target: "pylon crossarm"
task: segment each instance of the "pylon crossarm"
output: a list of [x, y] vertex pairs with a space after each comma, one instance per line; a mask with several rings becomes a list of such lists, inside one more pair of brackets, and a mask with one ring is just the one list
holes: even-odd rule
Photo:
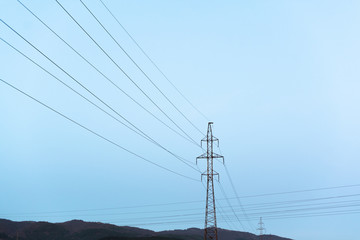
[[221, 155], [214, 153], [212, 154], [212, 158], [221, 158], [224, 164], [224, 157]]
[[[205, 153], [201, 155], [196, 158], [196, 160], [201, 159], [206, 159], [210, 157], [206, 154], [208, 153]], [[214, 153], [213, 153], [211, 157], [214, 158], [222, 158], [222, 159], [224, 163], [224, 157], [221, 155]]]
[[[198, 163], [198, 159], [207, 159], [207, 157], [203, 156], [204, 154], [196, 158], [196, 165]], [[206, 154], [206, 153], [205, 152], [205, 154]]]
[[200, 141], [205, 142], [209, 141], [216, 142], [219, 144], [219, 139], [213, 136], [212, 137], [208, 139], [208, 137], [206, 136]]
[[207, 153], [203, 153], [203, 154], [197, 157], [196, 159], [207, 159], [208, 158]]

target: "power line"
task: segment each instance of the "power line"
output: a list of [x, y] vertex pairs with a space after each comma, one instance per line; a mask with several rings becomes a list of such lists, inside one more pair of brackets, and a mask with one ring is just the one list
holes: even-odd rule
[[82, 128], [102, 139], [123, 150], [145, 161], [162, 169], [182, 177], [198, 182], [198, 180], [187, 176], [160, 165], [132, 151], [125, 148], [111, 140], [103, 136], [96, 132], [81, 124], [67, 116], [58, 111], [42, 102], [16, 87], [0, 78], [0, 82], [1, 81], [10, 87], [26, 96], [31, 99], [37, 102], [43, 106], [54, 112], [73, 123]]
[[[195, 168], [188, 163], [183, 159], [164, 147], [152, 138], [137, 127], [108, 104], [105, 102], [80, 82], [61, 67], [35, 46], [15, 30], [10, 26], [2, 20], [0, 18], [0, 21], [20, 37], [38, 52], [47, 59], [58, 68], [74, 81], [94, 97], [106, 106], [113, 112], [133, 127], [133, 128], [132, 128], [127, 125], [122, 123], [125, 126], [132, 131], [143, 137], [154, 144], [161, 148], [194, 170], [198, 172], [198, 169]], [[5, 42], [9, 45], [10, 44], [3, 40]], [[134, 127], [137, 131], [133, 129]], [[12, 47], [15, 49], [13, 46]]]
[[192, 141], [171, 127], [147, 109], [132, 97], [117, 84], [107, 76], [93, 64], [80, 53], [51, 28], [23, 3], [19, 0], [17, 0], [24, 8], [40, 22], [58, 38], [87, 63], [102, 76], [108, 81], [116, 88], [129, 98], [140, 107], [156, 119], [165, 126], [171, 130], [175, 133], [193, 144], [194, 144]]
[[[300, 216], [301, 215], [307, 216], [320, 215], [326, 213], [327, 215], [339, 213], [351, 213], [357, 211], [358, 213], [360, 209], [340, 210], [323, 212], [319, 212], [319, 210], [334, 209], [343, 208], [360, 207], [359, 200], [352, 201], [347, 201], [327, 202], [320, 204], [325, 205], [334, 204], [330, 206], [310, 208], [300, 208], [290, 209], [292, 213], [289, 213], [289, 210], [285, 210], [269, 212], [254, 212], [249, 215], [254, 219], [258, 219], [259, 216], [266, 216], [266, 219], [279, 219], [283, 216], [286, 218]], [[167, 210], [165, 211], [139, 212], [126, 213], [97, 214], [93, 214], [81, 215], [84, 216], [102, 216], [130, 214], [137, 214], [167, 212], [171, 212], [171, 210]], [[177, 217], [202, 215], [203, 213], [199, 212], [197, 213], [182, 214], [170, 215], [162, 215], [161, 218], [172, 218]], [[352, 195], [348, 195], [327, 197], [327, 199], [348, 197], [355, 196], [360, 194], [354, 194]], [[201, 210], [199, 209], [178, 209], [175, 211], [181, 211], [183, 212], [191, 210]], [[122, 221], [134, 220], [134, 218], [122, 218]], [[225, 218], [231, 223], [231, 219], [228, 219], [228, 215], [222, 215], [223, 218]], [[48, 216], [51, 217], [69, 217], [69, 214], [64, 216]], [[314, 204], [305, 204], [301, 206], [310, 206]], [[156, 216], [155, 218], [151, 217], [146, 219], [155, 219], [160, 217]], [[271, 208], [276, 209], [282, 208], [282, 206]], [[318, 198], [313, 199], [307, 199], [307, 201], [312, 200], [318, 200]], [[302, 200], [296, 200], [292, 202], [304, 201]], [[261, 203], [264, 205], [268, 205], [270, 203]], [[295, 206], [288, 206], [291, 207], [299, 207], [299, 205]], [[336, 204], [338, 203], [348, 203], [346, 204]], [[145, 205], [148, 206], [155, 206], [153, 205]], [[235, 222], [238, 220], [234, 218]], [[171, 205], [171, 203], [166, 205]], [[261, 205], [260, 203], [256, 205]], [[136, 207], [141, 207], [140, 205]], [[348, 204], [353, 203], [355, 204]]]
[[124, 31], [146, 57], [161, 74], [174, 88], [195, 110], [201, 115], [202, 115], [205, 120], [208, 121], [210, 120], [186, 97], [185, 96], [172, 82], [158, 66], [149, 56], [144, 50], [132, 36], [125, 28], [115, 16], [112, 12], [102, 0], [100, 0], [101, 3]]
[[[336, 211], [313, 213], [301, 214], [283, 215], [275, 216], [263, 217], [263, 219], [271, 220], [274, 219], [282, 219], [295, 218], [304, 217], [325, 216], [337, 215], [352, 214], [358, 214], [360, 213], [360, 209], [351, 209], [353, 210], [341, 211]], [[165, 223], [175, 223], [186, 222], [188, 223], [193, 222], [197, 222], [202, 219], [198, 217], [194, 218], [181, 218], [183, 217], [192, 216], [190, 215], [182, 215], [177, 216], [180, 217], [177, 221], [169, 222], [165, 222], [166, 220], [165, 219], [172, 219], [172, 217], [170, 216], [158, 216], [150, 219], [157, 221], [155, 220], [160, 218], [165, 220], [161, 222]], [[153, 225], [158, 224], [158, 222], [149, 222], [143, 223], [145, 222], [131, 223], [129, 224], [129, 221], [143, 220], [143, 218], [134, 218], [130, 219], [112, 219], [102, 220], [105, 221], [109, 221], [117, 223], [125, 222], [127, 226], [128, 225]], [[234, 218], [233, 218], [232, 222], [236, 222], [238, 220]], [[258, 216], [254, 217], [252, 218], [254, 219], [258, 219]]]
[[[314, 212], [320, 210], [334, 209], [343, 208], [354, 207], [358, 207], [360, 206], [358, 203], [357, 205], [337, 206], [310, 209], [310, 210], [314, 210], [313, 212], [305, 213], [301, 213], [301, 215], [310, 214], [328, 213], [349, 212], [360, 211], [360, 209], [359, 208], [355, 208], [347, 210], [339, 210], [323, 212]], [[151, 217], [131, 218], [123, 218], [120, 220], [127, 221], [139, 219], [153, 219], [164, 218], [162, 219], [170, 218], [188, 216], [200, 216], [204, 213], [198, 212], [196, 213], [179, 214], [173, 215], [164, 215]], [[304, 210], [302, 209], [294, 209], [292, 215], [278, 215], [281, 214], [288, 213], [285, 211], [280, 211], [279, 213], [273, 214], [274, 213], [269, 214], [268, 212], [262, 212], [254, 214], [252, 214], [252, 219], [258, 219], [258, 216], [260, 216], [263, 214], [267, 216], [267, 219], [272, 217], [285, 216], [295, 216], [300, 215], [296, 212], [304, 212]], [[237, 219], [232, 214], [233, 219], [237, 221]], [[111, 220], [115, 220], [117, 219], [113, 219]]]
[[[343, 214], [349, 214], [353, 213], [356, 214], [360, 213], [360, 209], [358, 208], [354, 208], [356, 209], [345, 210], [327, 211], [317, 212], [319, 211], [314, 212], [302, 213], [280, 214], [268, 215], [263, 217], [263, 219], [271, 220], [276, 219], [284, 219], [302, 217], [322, 216], [338, 215]], [[253, 215], [251, 219], [255, 220], [259, 219], [260, 216], [262, 216], [261, 213], [259, 214]], [[232, 221], [236, 221], [236, 218], [235, 220], [234, 217]]]
[[[259, 207], [248, 207], [247, 210], [251, 212], [252, 211], [256, 210], [277, 209], [289, 208], [298, 207], [304, 207], [311, 206], [324, 205], [337, 204], [341, 203], [341, 204], [345, 203], [349, 204], [360, 203], [360, 199], [353, 200], [335, 201], [329, 202], [311, 203], [296, 205], [292, 205], [299, 202], [312, 202], [322, 200], [326, 200], [342, 198], [347, 198], [356, 196], [360, 196], [360, 194], [355, 194], [351, 195], [347, 195], [331, 197], [322, 198], [318, 198], [302, 200], [296, 200], [290, 201], [280, 204], [277, 201], [276, 205], [281, 205], [279, 206], [274, 206], [275, 204], [264, 203], [254, 204], [255, 205]], [[246, 205], [246, 206], [250, 206], [253, 204], [248, 204], [250, 205]]]
[[[254, 212], [250, 214], [255, 215], [264, 215], [268, 212], [263, 212], [263, 210], [270, 209], [274, 210], [276, 209], [291, 208], [298, 207], [321, 206], [321, 208], [313, 208], [310, 210], [316, 210], [336, 208], [343, 207], [355, 207], [360, 206], [360, 199], [356, 200], [340, 201], [331, 202], [327, 202], [311, 204], [306, 204], [290, 206], [280, 206], [276, 207], [268, 208], [246, 209], [249, 210], [262, 210], [262, 212]], [[126, 212], [122, 211], [123, 212], [113, 212], [120, 208], [112, 208], [110, 213], [91, 213], [81, 214], [82, 217], [89, 216], [114, 216], [133, 215], [140, 214], [144, 215], [145, 214], [160, 213], [181, 212], [185, 214], [185, 212], [192, 212], [196, 211], [199, 216], [204, 212], [197, 212], [203, 209], [201, 208], [181, 209], [175, 208], [177, 209], [172, 209], [162, 210]], [[51, 213], [64, 213], [85, 212], [84, 211], [77, 211], [70, 211], [48, 212], [37, 213], [15, 214], [7, 214], [1, 213], [0, 216], [23, 217], [78, 217], [80, 214], [73, 215], [69, 214], [63, 215], [51, 215]], [[220, 207], [222, 213], [233, 213], [231, 209], [224, 210], [224, 208]], [[224, 216], [224, 220], [230, 220], [228, 215], [222, 215], [223, 218]], [[299, 211], [298, 208], [294, 210]], [[104, 210], [109, 210], [108, 208]], [[173, 214], [169, 216], [174, 216]], [[284, 210], [281, 210], [280, 213]], [[169, 215], [163, 216], [165, 217]]]
[[220, 183], [219, 181], [218, 184], [223, 195], [228, 204], [231, 209], [232, 212], [243, 229], [244, 230], [246, 230], [245, 226], [243, 224], [238, 217], [235, 211], [226, 195], [224, 190], [221, 184]]
[[222, 206], [219, 201], [216, 200], [216, 204], [218, 207], [219, 212], [218, 210], [218, 212], [220, 216], [226, 223], [230, 229], [236, 229], [236, 227], [232, 226], [234, 225], [230, 226], [230, 221], [228, 221], [229, 219], [227, 215], [225, 215], [225, 211], [224, 211]]
[[[227, 168], [226, 162], [225, 164], [224, 162], [224, 166], [232, 188], [234, 193], [235, 193], [236, 199], [238, 203], [238, 204], [241, 208], [242, 212], [246, 219], [246, 221], [251, 229], [255, 232], [257, 230], [248, 218], [247, 214], [243, 207], [238, 194], [234, 184], [232, 180], [231, 176]], [[221, 150], [220, 145], [218, 145], [218, 149], [219, 149], [221, 155], [223, 155]], [[220, 182], [219, 183], [220, 185]]]
[[[258, 219], [258, 216], [262, 216], [262, 214], [267, 215], [266, 219], [276, 218], [285, 217], [294, 217], [302, 215], [303, 216], [309, 215], [309, 216], [313, 215], [326, 214], [347, 213], [353, 212], [358, 213], [360, 212], [360, 208], [356, 208], [354, 209], [344, 210], [340, 210], [323, 212], [319, 212], [301, 213], [302, 214], [295, 213], [297, 212], [301, 212], [300, 210], [296, 209], [292, 212], [295, 212], [294, 214], [290, 215], [269, 215], [266, 212], [257, 214], [253, 214], [253, 219]], [[184, 217], [191, 216], [199, 216], [202, 214], [200, 213], [191, 213], [191, 214], [171, 215], [166, 215], [153, 217], [145, 218], [148, 219], [156, 219], [160, 218], [164, 219], [177, 217], [181, 217], [186, 216]], [[351, 206], [337, 206], [339, 207], [327, 208], [322, 208], [323, 210], [328, 209], [335, 209], [347, 207], [353, 207]], [[120, 219], [123, 221], [128, 221], [140, 219], [145, 219], [143, 218], [131, 218], [129, 219]], [[234, 221], [238, 221], [238, 219], [233, 217]], [[278, 213], [287, 213], [284, 211], [280, 212]], [[317, 207], [316, 211], [322, 209], [318, 208]], [[187, 220], [192, 220], [188, 218], [187, 218]], [[360, 206], [360, 205], [356, 205], [356, 206]]]
[[[345, 214], [360, 213], [360, 209], [352, 207], [360, 207], [359, 201], [358, 199], [357, 204], [335, 205], [323, 207], [291, 209], [291, 212], [287, 210], [276, 211], [270, 212], [256, 212], [249, 215], [254, 219], [258, 219], [259, 216], [266, 216], [263, 218], [270, 219], [283, 219], [301, 217], [323, 216]], [[129, 221], [135, 221], [140, 219], [142, 220], [147, 219], [151, 220], [162, 219], [164, 223], [168, 219], [172, 219], [176, 218], [178, 222], [182, 221], [186, 219], [186, 222], [190, 222], [194, 220], [193, 218], [187, 218], [193, 216], [195, 217], [203, 214], [203, 212], [186, 213], [184, 212], [190, 209], [182, 209], [183, 214], [178, 214], [154, 216], [137, 218], [123, 218], [119, 219], [117, 218], [102, 220], [100, 221], [118, 221], [125, 222], [126, 220], [126, 225], [129, 225]], [[82, 217], [91, 216], [101, 216], [120, 215], [129, 214], [131, 213], [123, 213], [97, 214], [91, 214], [81, 215]], [[228, 214], [221, 214], [221, 216], [227, 223], [237, 221], [239, 220], [236, 218], [230, 219]], [[132, 213], [131, 214], [137, 214], [167, 212], [171, 212], [168, 210], [166, 211], [138, 212]], [[319, 212], [319, 210], [338, 209], [340, 208], [353, 208], [346, 210], [341, 210], [323, 211]], [[40, 217], [69, 217], [72, 215], [64, 215], [62, 216], [37, 216]], [[156, 222], [148, 222], [145, 224], [156, 224]], [[352, 202], [350, 201], [344, 201], [339, 203], [348, 202]], [[143, 222], [139, 223], [133, 223], [136, 224], [143, 224]], [[338, 203], [339, 202], [334, 202], [330, 204]], [[198, 218], [197, 217], [197, 221], [202, 219]], [[322, 203], [325, 205], [330, 203]], [[76, 218], [80, 215], [75, 215]]]
[[300, 193], [307, 192], [320, 191], [338, 189], [343, 188], [360, 187], [360, 184], [355, 184], [351, 185], [345, 185], [332, 187], [316, 188], [302, 190], [288, 191], [271, 193], [259, 194], [255, 195], [241, 196], [241, 198], [249, 198], [260, 197], [277, 195], [290, 194]]
[[6, 44], [21, 55], [30, 61], [45, 72], [51, 76], [69, 89], [81, 97], [95, 107], [109, 116], [118, 122], [125, 126], [127, 125], [120, 120], [109, 113], [93, 102], [79, 92], [77, 91], [69, 85], [67, 84], [63, 81], [47, 70], [39, 64], [29, 57], [22, 52], [11, 44], [2, 38], [0, 38], [0, 40]]
[[[237, 201], [245, 217], [246, 218], [249, 225], [251, 229], [253, 229], [255, 232], [255, 227], [253, 226], [251, 222], [248, 218], [246, 211], [244, 209], [237, 192], [231, 177], [229, 172], [227, 168], [227, 166], [224, 162], [224, 166], [228, 177], [231, 184], [231, 186], [235, 194], [236, 198]], [[222, 155], [221, 151], [220, 152]]]
[[161, 94], [185, 119], [202, 135], [203, 135], [202, 131], [191, 121], [185, 116], [185, 115], [164, 93], [155, 83], [143, 70], [134, 60], [127, 52], [119, 43], [113, 36], [99, 20], [87, 6], [82, 0], [79, 1], [82, 3], [82, 4], [93, 17], [116, 44], [125, 54], [132, 62], [142, 73], [150, 82]]
[[[168, 222], [162, 221], [158, 222], [142, 223], [126, 223], [125, 222], [126, 226], [133, 227], [149, 225], [157, 225], [174, 224], [178, 224], [189, 223], [187, 224], [194, 223], [198, 223], [200, 219], [196, 219], [188, 221], [190, 220], [173, 221], [166, 221]], [[114, 222], [112, 223], [116, 223], [118, 222]]]
[[[160, 207], [162, 208], [166, 206], [176, 206], [176, 210], [167, 210], [162, 212], [184, 211], [197, 210], [201, 210], [204, 208], [179, 209], [178, 205], [185, 205], [199, 203], [203, 202], [203, 200], [193, 200], [195, 201], [165, 203], [153, 204], [139, 205], [127, 206], [108, 208], [84, 209], [70, 210], [61, 211], [41, 212], [37, 212], [17, 213], [11, 214], [1, 213], [1, 215], [14, 216], [18, 216], [28, 214], [26, 215], [37, 214], [48, 214], [80, 212], [101, 211], [117, 210], [128, 209], [132, 209]], [[263, 209], [266, 207], [277, 205], [282, 205], [279, 207], [271, 207], [271, 209], [282, 208], [286, 205], [304, 202], [309, 202], [329, 200], [345, 198], [351, 198], [360, 196], [360, 194], [350, 194], [346, 195], [340, 195], [318, 198], [298, 199], [294, 200], [271, 202], [254, 203], [243, 205], [249, 210], [254, 210]], [[356, 202], [360, 201], [360, 200], [347, 200], [345, 201], [329, 202], [321, 203], [318, 204], [329, 204], [349, 202]], [[159, 210], [155, 211], [151, 211], [133, 212], [136, 213], [148, 213], [159, 212]], [[217, 202], [222, 199], [223, 201], [232, 199], [234, 198], [217, 198]], [[304, 204], [300, 206], [306, 206], [313, 205], [315, 204]]]
[[259, 215], [263, 216], [264, 215], [284, 213], [293, 212], [310, 211], [315, 210], [313, 211], [327, 209], [342, 208], [355, 207], [359, 207], [360, 205], [360, 203], [356, 203], [358, 204], [346, 204], [340, 205], [342, 204], [329, 206], [319, 207], [314, 207], [300, 208], [281, 210], [274, 211], [260, 212], [261, 211], [254, 212], [249, 215], [253, 216], [257, 216]]
[[285, 215], [277, 217], [266, 217], [267, 220], [275, 220], [282, 219], [280, 220], [295, 218], [314, 217], [334, 216], [344, 215], [355, 214], [360, 214], [360, 210], [351, 210], [347, 211], [339, 211], [329, 212], [315, 213], [305, 214], [289, 215]]
[[[186, 223], [190, 224], [197, 223], [202, 219], [200, 218], [195, 218], [197, 219], [192, 219], [173, 221], [165, 221], [155, 222], [151, 222], [143, 223], [145, 222], [135, 223], [131, 223], [125, 222], [126, 226], [131, 226], [135, 227], [149, 225], [155, 225], [174, 224], [182, 224]], [[277, 218], [265, 218], [263, 219], [270, 220], [280, 220], [294, 218], [314, 217], [336, 216], [352, 214], [360, 214], [360, 211], [354, 211], [350, 212], [344, 212], [336, 213], [330, 214], [332, 213], [326, 214], [309, 215], [297, 216], [293, 216]], [[116, 223], [123, 223], [123, 221], [107, 221], [105, 222]], [[237, 220], [232, 220], [235, 221]]]
[[115, 61], [94, 39], [75, 19], [61, 4], [58, 0], [56, 0], [57, 3], [67, 14], [82, 30], [96, 45], [114, 64], [136, 87], [137, 88], [141, 91], [143, 95], [151, 101], [167, 118], [181, 131], [191, 140], [196, 144], [198, 145], [195, 140], [188, 135], [183, 129], [162, 110], [144, 91], [145, 90], [141, 89], [139, 85], [122, 69]]

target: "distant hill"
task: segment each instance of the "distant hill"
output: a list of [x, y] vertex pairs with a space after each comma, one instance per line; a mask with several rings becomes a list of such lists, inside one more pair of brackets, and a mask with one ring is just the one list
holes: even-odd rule
[[[36, 222], [29, 221], [23, 222], [16, 222], [4, 219], [0, 219], [0, 240], [16, 240], [18, 235], [18, 240], [203, 240], [203, 229], [191, 228], [184, 230], [180, 230], [156, 232], [144, 229], [131, 227], [120, 227], [115, 225], [93, 222], [86, 222], [79, 220], [74, 220], [62, 223]], [[219, 229], [218, 232], [220, 240], [260, 240], [259, 237], [253, 234], [245, 232], [232, 231], [223, 229]], [[266, 240], [291, 240], [273, 235], [265, 235]]]

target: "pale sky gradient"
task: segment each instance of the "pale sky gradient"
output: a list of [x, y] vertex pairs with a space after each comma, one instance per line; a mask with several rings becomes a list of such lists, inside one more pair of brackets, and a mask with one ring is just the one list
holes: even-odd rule
[[[119, 20], [173, 82], [214, 124], [214, 135], [220, 139], [221, 150], [239, 195], [243, 196], [317, 188], [359, 184], [360, 154], [360, 1], [309, 0], [217, 1], [122, 1], [104, 0]], [[59, 116], [0, 82], [0, 218], [15, 220], [42, 220], [57, 222], [78, 219], [136, 226], [157, 230], [194, 227], [204, 227], [203, 215], [190, 215], [205, 211], [205, 191], [201, 183], [182, 178], [154, 166], [119, 149]], [[0, 78], [10, 83], [77, 121], [156, 163], [190, 177], [200, 180], [200, 174], [116, 122], [83, 100], [40, 69], [0, 41]], [[17, 1], [1, 0], [0, 5], [0, 18], [11, 26], [132, 122], [170, 150], [194, 163], [196, 157], [202, 153], [201, 149], [179, 137], [142, 110], [107, 82], [30, 14]], [[171, 124], [124, 76], [69, 18], [54, 1], [33, 1], [23, 0], [25, 4], [61, 36], [131, 95], [164, 121]], [[359, 236], [359, 214], [281, 219], [264, 219], [268, 233], [301, 240], [325, 239], [329, 240], [354, 239]], [[61, 2], [144, 90], [198, 142], [203, 137], [159, 94], [91, 17], [79, 1], [62, 0]], [[207, 121], [186, 102], [149, 62], [98, 1], [84, 0], [134, 59], [193, 123], [206, 133]], [[218, 227], [254, 232], [259, 218], [251, 218], [252, 209], [249, 204], [319, 198], [359, 194], [359, 186], [337, 189], [241, 199], [252, 223], [225, 220], [219, 215]], [[86, 92], [0, 22], [0, 37], [12, 44], [64, 81], [90, 98]], [[228, 197], [235, 197], [224, 168], [219, 162], [215, 166]], [[355, 205], [347, 210], [359, 210], [359, 196], [334, 201], [354, 200]], [[225, 200], [218, 200], [229, 216], [235, 220]], [[145, 207], [143, 205], [190, 202], [197, 202]], [[220, 199], [224, 197], [216, 183], [216, 196]], [[148, 223], [179, 221], [184, 222], [152, 225]], [[163, 220], [162, 215], [187, 215], [173, 216]], [[231, 203], [238, 209], [238, 202], [232, 199]], [[340, 211], [345, 209], [326, 209], [322, 211]], [[204, 171], [205, 163], [199, 163], [199, 168]], [[130, 206], [143, 206], [136, 208], [122, 208]]]

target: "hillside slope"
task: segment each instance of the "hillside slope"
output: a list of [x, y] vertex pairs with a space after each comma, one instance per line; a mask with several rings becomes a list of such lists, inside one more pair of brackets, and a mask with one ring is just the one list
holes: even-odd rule
[[[0, 219], [0, 240], [16, 240], [18, 236], [18, 240], [105, 240], [203, 240], [203, 229], [192, 228], [184, 230], [180, 230], [156, 232], [149, 230], [139, 228], [122, 226], [122, 227], [116, 225], [93, 222], [86, 222], [79, 220], [74, 220], [62, 223], [36, 222], [27, 221], [25, 222], [16, 222], [4, 219]], [[244, 232], [233, 231], [222, 229], [218, 229], [219, 239], [234, 240], [258, 240], [259, 237], [250, 233]], [[271, 235], [267, 235], [267, 240], [291, 240], [289, 239]]]

